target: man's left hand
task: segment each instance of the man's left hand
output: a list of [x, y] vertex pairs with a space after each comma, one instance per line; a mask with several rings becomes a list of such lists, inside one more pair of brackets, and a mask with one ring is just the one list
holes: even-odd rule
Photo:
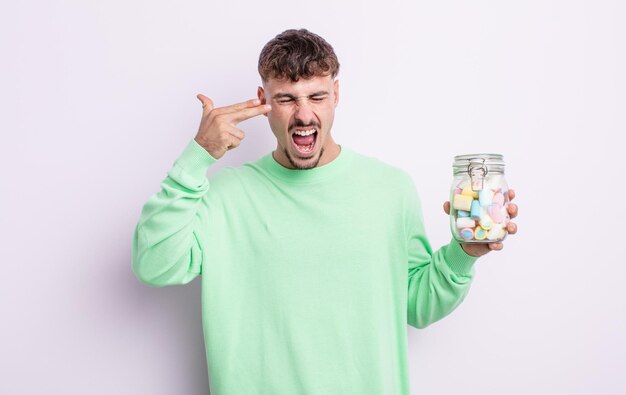
[[[469, 255], [477, 257], [484, 255], [493, 250], [503, 250], [503, 242], [494, 242], [492, 243], [461, 243], [463, 250]], [[508, 209], [509, 215], [511, 219], [515, 218], [518, 213], [518, 205], [509, 202]], [[517, 225], [513, 222], [509, 222], [506, 227], [508, 234], [515, 234], [517, 231]], [[443, 207], [446, 214], [450, 215], [450, 202], [446, 201]], [[509, 201], [512, 201], [515, 196], [514, 190], [508, 189]]]

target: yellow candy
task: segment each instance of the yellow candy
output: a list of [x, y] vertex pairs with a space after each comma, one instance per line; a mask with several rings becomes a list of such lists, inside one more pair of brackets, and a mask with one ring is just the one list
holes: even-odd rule
[[471, 185], [466, 185], [463, 189], [461, 193], [463, 195], [470, 196], [475, 199], [478, 199], [479, 197], [479, 192], [477, 191], [473, 191], [471, 187]]
[[462, 194], [455, 194], [453, 200], [453, 208], [457, 210], [469, 211], [471, 210], [471, 206], [473, 199], [471, 196], [469, 196]]
[[474, 234], [474, 238], [477, 240], [483, 240], [487, 237], [487, 233], [485, 229], [484, 230], [481, 226], [477, 226], [475, 229]]

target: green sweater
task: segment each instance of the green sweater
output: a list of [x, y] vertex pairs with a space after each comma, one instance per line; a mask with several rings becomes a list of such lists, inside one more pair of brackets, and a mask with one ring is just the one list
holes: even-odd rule
[[433, 252], [425, 233], [419, 198], [410, 175], [403, 170], [357, 153], [342, 144], [339, 156], [326, 165], [308, 170], [289, 170], [275, 161], [271, 153], [239, 167], [225, 167], [207, 179], [207, 170], [216, 160], [193, 139], [175, 162], [158, 192], [146, 202], [134, 233], [132, 270], [141, 282], [154, 286], [186, 284], [201, 274], [203, 325], [211, 395], [409, 395], [407, 324], [421, 329], [451, 313], [462, 301], [470, 288], [476, 258], [466, 254], [455, 240]]

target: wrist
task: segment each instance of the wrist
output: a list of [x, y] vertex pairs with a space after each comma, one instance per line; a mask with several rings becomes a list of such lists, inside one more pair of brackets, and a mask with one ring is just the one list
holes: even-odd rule
[[478, 257], [481, 255], [474, 255], [472, 252], [472, 248], [466, 243], [460, 243], [460, 245], [463, 251], [468, 255], [474, 257]]

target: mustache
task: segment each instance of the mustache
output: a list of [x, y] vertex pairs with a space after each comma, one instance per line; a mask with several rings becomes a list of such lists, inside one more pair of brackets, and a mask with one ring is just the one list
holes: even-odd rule
[[297, 127], [313, 127], [318, 130], [319, 130], [320, 126], [319, 123], [315, 122], [312, 122], [308, 124], [303, 123], [305, 122], [299, 121], [297, 120], [289, 126], [289, 130], [291, 130]]

